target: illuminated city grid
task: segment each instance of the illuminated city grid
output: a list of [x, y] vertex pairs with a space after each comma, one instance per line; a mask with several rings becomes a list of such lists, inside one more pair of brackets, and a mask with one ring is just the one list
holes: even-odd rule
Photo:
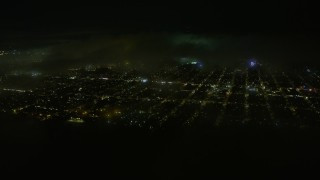
[[[94, 122], [100, 122], [111, 126], [113, 125], [128, 126], [151, 129], [171, 127], [215, 127], [232, 126], [239, 127], [246, 126], [279, 127], [318, 127], [320, 122], [320, 101], [319, 96], [320, 78], [318, 73], [309, 70], [298, 73], [294, 72], [271, 71], [258, 66], [256, 61], [250, 61], [248, 67], [232, 68], [219, 68], [208, 70], [200, 68], [197, 63], [189, 63], [165, 69], [151, 74], [138, 71], [111, 67], [96, 67], [72, 69], [63, 74], [55, 75], [44, 75], [40, 73], [26, 74], [6, 74], [1, 77], [0, 105], [2, 113], [13, 114], [17, 116], [28, 117], [42, 121], [58, 121], [71, 124], [82, 124]], [[7, 83], [26, 76], [40, 79], [41, 83], [36, 88], [20, 89], [8, 87]]]

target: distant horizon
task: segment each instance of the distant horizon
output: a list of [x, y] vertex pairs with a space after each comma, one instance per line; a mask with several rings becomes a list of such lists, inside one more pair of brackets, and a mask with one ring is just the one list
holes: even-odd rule
[[277, 68], [301, 68], [306, 67], [319, 68], [320, 57], [319, 53], [318, 39], [301, 34], [288, 34], [280, 36], [276, 35], [244, 35], [212, 34], [172, 33], [143, 33], [127, 35], [112, 35], [89, 33], [84, 36], [80, 33], [79, 35], [66, 34], [59, 37], [46, 37], [42, 39], [25, 40], [12, 39], [11, 45], [1, 49], [0, 60], [3, 70], [9, 71], [20, 70], [23, 66], [30, 71], [35, 70], [47, 72], [63, 71], [72, 67], [83, 66], [87, 64], [93, 64], [97, 65], [101, 64], [129, 62], [137, 67], [145, 66], [147, 70], [156, 70], [166, 64], [171, 64], [180, 58], [195, 58], [203, 61], [205, 67], [213, 67], [217, 65], [226, 66], [236, 66], [246, 61], [247, 59], [254, 58], [261, 62]]

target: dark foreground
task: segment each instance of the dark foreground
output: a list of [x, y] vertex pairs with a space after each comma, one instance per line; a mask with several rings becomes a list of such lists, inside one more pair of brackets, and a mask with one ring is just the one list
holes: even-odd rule
[[30, 120], [2, 119], [0, 128], [1, 146], [1, 171], [15, 175], [49, 177], [57, 176], [62, 177], [81, 177], [85, 175], [92, 177], [98, 176], [119, 178], [124, 177], [146, 177], [152, 179], [174, 179], [188, 177], [204, 177], [251, 176], [259, 178], [267, 176], [275, 177], [279, 174], [289, 176], [317, 174], [320, 160], [320, 134], [318, 129], [287, 129], [283, 128], [277, 129], [249, 128], [181, 128], [151, 131], [147, 130], [122, 127], [109, 127], [98, 124], [75, 125], [59, 123], [46, 123]]

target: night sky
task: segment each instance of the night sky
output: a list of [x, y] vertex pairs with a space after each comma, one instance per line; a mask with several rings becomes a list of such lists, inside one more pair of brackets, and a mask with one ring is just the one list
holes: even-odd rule
[[242, 34], [256, 32], [281, 32], [285, 33], [290, 32], [295, 32], [316, 31], [319, 26], [316, 20], [317, 10], [314, 4], [301, 1], [280, 2], [276, 1], [262, 1], [256, 2], [250, 1], [232, 2], [234, 1], [214, 2], [206, 2], [164, 3], [145, 3], [111, 2], [107, 3], [87, 2], [77, 2], [62, 3], [57, 2], [39, 3], [28, 1], [29, 2], [5, 4], [1, 12], [2, 19], [7, 27], [3, 30], [14, 31], [18, 31], [35, 35], [35, 33], [46, 34], [57, 32], [63, 32], [81, 30], [98, 30], [120, 34], [125, 33], [150, 32], [181, 32], [204, 33], [225, 33]]
[[[149, 68], [169, 63], [180, 57], [195, 57], [201, 59], [208, 67], [216, 65], [231, 65], [253, 57], [263, 62], [285, 66], [289, 63], [299, 65], [318, 65], [319, 53], [319, 34], [320, 26], [317, 20], [317, 10], [315, 5], [301, 1], [287, 2], [267, 1], [251, 2], [247, 1], [237, 2], [226, 1], [222, 2], [172, 3], [130, 3], [126, 2], [108, 3], [81, 2], [67, 3], [54, 2], [41, 4], [32, 1], [20, 3], [7, 3], [1, 11], [2, 22], [0, 48], [5, 49], [17, 49], [23, 51], [37, 50], [44, 53], [42, 64], [27, 68], [54, 71], [69, 67], [86, 64], [102, 64], [129, 61], [138, 66]], [[29, 61], [30, 58], [20, 57], [21, 61]], [[12, 60], [3, 58], [2, 64]]]

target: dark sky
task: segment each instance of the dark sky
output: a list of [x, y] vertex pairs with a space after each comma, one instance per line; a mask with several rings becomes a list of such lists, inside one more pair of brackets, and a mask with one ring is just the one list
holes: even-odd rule
[[93, 1], [79, 2], [63, 2], [47, 1], [42, 3], [30, 1], [19, 3], [9, 3], [2, 7], [1, 14], [3, 27], [1, 31], [28, 33], [34, 35], [37, 33], [46, 34], [57, 32], [89, 30], [97, 30], [106, 31], [114, 33], [122, 33], [166, 31], [167, 32], [186, 31], [196, 33], [218, 32], [223, 33], [244, 33], [261, 32], [265, 33], [288, 32], [316, 32], [320, 27], [317, 18], [318, 11], [315, 5], [304, 1], [235, 1], [226, 0], [218, 2], [212, 1], [200, 2], [160, 3], [145, 3], [112, 2], [98, 3]]
[[317, 5], [303, 1], [274, 1], [224, 1], [216, 2], [210, 1], [184, 2], [176, 3], [170, 2], [154, 3], [130, 3], [121, 1], [100, 3], [91, 1], [83, 2], [67, 2], [47, 1], [42, 3], [30, 1], [19, 3], [8, 3], [1, 7], [0, 48], [5, 49], [15, 48], [26, 49], [38, 49], [47, 48], [48, 54], [40, 68], [47, 69], [54, 69], [78, 64], [95, 63], [101, 63], [130, 60], [139, 64], [148, 64], [152, 66], [180, 57], [188, 56], [203, 59], [208, 64], [225, 63], [230, 64], [251, 57], [257, 57], [265, 61], [286, 63], [297, 62], [306, 62], [318, 64], [319, 40], [320, 25], [317, 17], [318, 13]]

